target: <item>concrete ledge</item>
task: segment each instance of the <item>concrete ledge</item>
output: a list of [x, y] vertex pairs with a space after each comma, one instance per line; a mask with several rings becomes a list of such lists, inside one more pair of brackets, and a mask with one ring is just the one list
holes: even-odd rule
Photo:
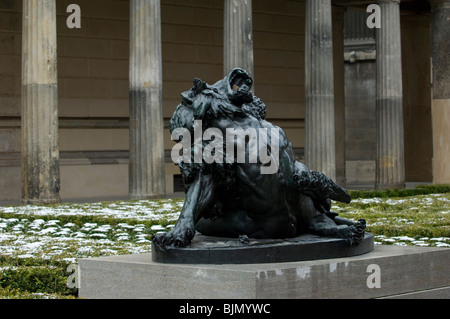
[[202, 298], [211, 299], [306, 298], [379, 298], [383, 297], [450, 298], [450, 277], [448, 271], [450, 260], [450, 249], [443, 248], [386, 246], [376, 246], [372, 252], [359, 256], [321, 260], [278, 263], [255, 264], [197, 265], [165, 264], [153, 262], [150, 254], [105, 257], [79, 260], [79, 297], [94, 299], [130, 298], [193, 299]]

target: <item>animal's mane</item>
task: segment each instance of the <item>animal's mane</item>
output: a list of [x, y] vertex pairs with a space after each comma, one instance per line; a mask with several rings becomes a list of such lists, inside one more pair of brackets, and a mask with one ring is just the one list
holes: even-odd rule
[[[230, 99], [230, 95], [227, 91], [227, 77], [221, 80], [212, 85], [210, 85], [200, 79], [196, 78], [191, 89], [182, 93], [182, 100], [175, 113], [183, 112], [183, 117], [175, 116], [171, 119], [170, 130], [180, 127], [184, 127], [190, 129], [189, 124], [194, 120], [204, 120], [211, 116], [216, 118], [237, 116], [240, 117], [252, 116], [260, 120], [265, 120], [266, 114], [266, 105], [257, 97], [253, 95], [253, 100], [249, 103], [244, 103], [241, 107], [234, 105]], [[188, 115], [186, 118], [187, 113], [193, 113]]]

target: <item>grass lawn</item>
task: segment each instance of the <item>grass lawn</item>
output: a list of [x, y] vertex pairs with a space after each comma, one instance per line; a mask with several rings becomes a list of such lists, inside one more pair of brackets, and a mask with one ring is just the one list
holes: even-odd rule
[[[180, 199], [164, 199], [162, 200], [145, 200], [106, 202], [90, 204], [62, 204], [47, 206], [18, 206], [0, 207], [0, 298], [42, 299], [47, 298], [77, 298], [77, 290], [67, 288], [67, 267], [82, 258], [150, 252], [151, 248], [150, 242], [152, 234], [161, 231], [167, 231], [174, 226], [184, 201]], [[364, 218], [367, 222], [367, 230], [375, 235], [375, 244], [428, 246], [433, 247], [450, 247], [450, 185], [443, 185], [420, 188], [408, 191], [352, 192], [353, 201], [349, 204], [333, 203], [333, 209], [342, 217], [354, 220]]]

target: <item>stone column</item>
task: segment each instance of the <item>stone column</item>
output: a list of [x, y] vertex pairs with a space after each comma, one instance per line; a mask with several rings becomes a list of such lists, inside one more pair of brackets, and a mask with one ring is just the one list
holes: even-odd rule
[[164, 128], [162, 110], [162, 70], [160, 0], [130, 0], [130, 91], [129, 95], [130, 107], [130, 153], [129, 176], [129, 196], [134, 199], [145, 198], [165, 194], [164, 142], [163, 140]]
[[224, 0], [224, 74], [226, 75], [232, 68], [239, 67], [246, 70], [254, 78], [253, 53], [252, 3], [252, 0]]
[[401, 36], [400, 23], [399, 0], [382, 0], [377, 2], [381, 10], [381, 28], [377, 28], [376, 39], [377, 65], [376, 88], [377, 147], [376, 170], [376, 180], [375, 187], [379, 189], [388, 188], [404, 188], [405, 180], [404, 155], [403, 108], [401, 45]]
[[25, 204], [47, 204], [59, 201], [60, 180], [58, 138], [58, 95], [57, 72], [57, 44], [56, 21], [56, 0], [23, 0], [22, 65], [22, 199]]
[[344, 15], [345, 11], [343, 7], [333, 6], [332, 10], [333, 32], [333, 45], [334, 89], [334, 102], [335, 124], [335, 146], [336, 156], [335, 160], [336, 164], [336, 177], [335, 182], [341, 185], [345, 183], [346, 148], [345, 141], [345, 90], [344, 59], [342, 58], [344, 55]]
[[450, 0], [432, 0], [431, 29], [431, 53], [433, 82], [432, 89], [432, 116], [433, 138], [433, 183], [450, 183], [450, 168], [449, 164], [450, 152], [450, 58], [449, 54], [450, 50]]
[[330, 178], [336, 180], [335, 147], [334, 90], [333, 60], [332, 23], [332, 9], [330, 0], [307, 0], [306, 4], [305, 57], [305, 78], [306, 102], [305, 127], [306, 131], [305, 152], [305, 163], [312, 169], [322, 172]]

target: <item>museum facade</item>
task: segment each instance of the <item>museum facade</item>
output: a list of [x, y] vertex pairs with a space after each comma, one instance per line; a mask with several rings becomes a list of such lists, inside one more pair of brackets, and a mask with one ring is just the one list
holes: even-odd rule
[[0, 201], [17, 201], [40, 204], [72, 199], [144, 198], [165, 195], [184, 190], [178, 168], [172, 161], [170, 154], [173, 144], [168, 127], [169, 120], [181, 100], [180, 93], [190, 89], [195, 77], [212, 84], [236, 67], [245, 68], [254, 78], [254, 93], [267, 105], [267, 119], [282, 128], [292, 142], [297, 158], [312, 168], [323, 172], [348, 188], [378, 188], [403, 187], [420, 183], [450, 183], [450, 37], [450, 0], [381, 0], [377, 1], [327, 0], [73, 0], [0, 0]]

